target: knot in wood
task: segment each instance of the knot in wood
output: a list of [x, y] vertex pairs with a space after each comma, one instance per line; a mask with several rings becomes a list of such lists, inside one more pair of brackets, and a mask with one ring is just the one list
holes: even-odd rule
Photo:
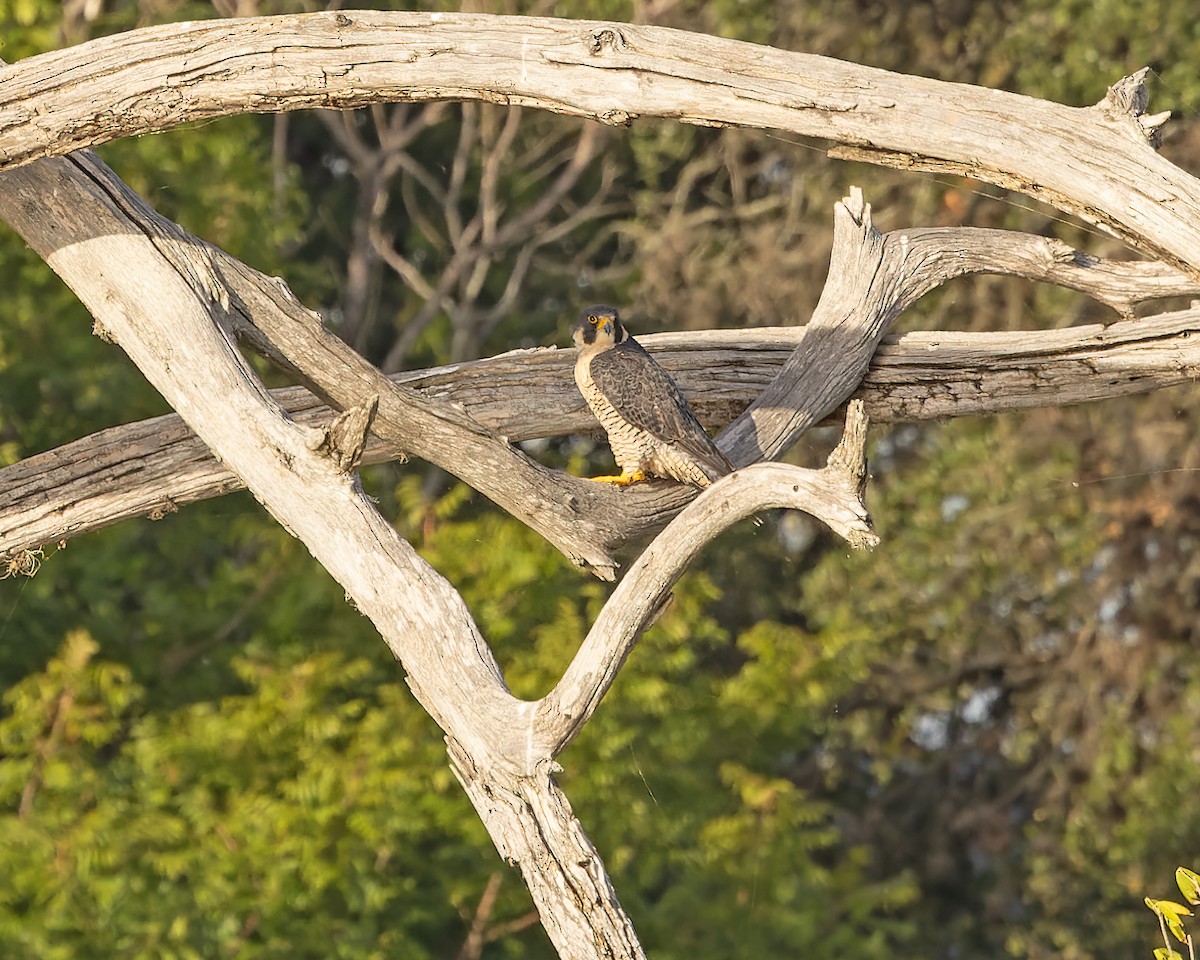
[[342, 28], [352, 26], [354, 21], [343, 13], [337, 13], [334, 18], [335, 26]]
[[1148, 68], [1143, 68], [1134, 74], [1123, 78], [1109, 88], [1106, 99], [1112, 106], [1123, 112], [1136, 116], [1140, 115], [1145, 112], [1149, 102], [1149, 93], [1145, 83], [1145, 78], [1148, 72]]
[[173, 514], [178, 512], [178, 506], [173, 500], [167, 498], [160, 503], [153, 507], [147, 515], [150, 520], [157, 521], [165, 519], [168, 515]]
[[626, 48], [626, 41], [622, 32], [614, 27], [601, 27], [590, 32], [589, 39], [589, 48], [592, 55], [598, 55], [603, 54], [606, 48], [614, 52], [620, 52]]
[[116, 344], [116, 338], [112, 333], [101, 321], [94, 319], [92, 327], [92, 334], [103, 342], [111, 344]]
[[1095, 266], [1096, 260], [1088, 256], [1060, 239], [1051, 238], [1046, 240], [1044, 248], [1048, 260], [1052, 263], [1073, 264], [1083, 267]]
[[597, 118], [601, 122], [613, 126], [631, 126], [633, 121], [633, 115], [623, 110], [611, 110], [600, 113]]
[[1161, 145], [1161, 128], [1170, 117], [1170, 110], [1152, 115], [1145, 114], [1149, 104], [1149, 93], [1144, 81], [1150, 68], [1143, 68], [1132, 75], [1124, 78], [1111, 86], [1100, 106], [1111, 116], [1133, 121], [1135, 134], [1155, 148]]

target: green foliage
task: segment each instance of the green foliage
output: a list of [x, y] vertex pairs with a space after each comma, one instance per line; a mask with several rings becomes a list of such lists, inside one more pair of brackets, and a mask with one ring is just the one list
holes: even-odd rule
[[1192, 916], [1192, 911], [1177, 902], [1166, 900], [1154, 900], [1145, 897], [1145, 903], [1160, 919], [1173, 936], [1181, 943], [1186, 943], [1188, 939], [1181, 918], [1187, 916]]
[[[492, 869], [490, 843], [448, 769], [432, 724], [399, 683], [365, 684], [375, 671], [369, 662], [324, 653], [285, 669], [243, 658], [235, 666], [247, 692], [152, 714], [144, 711], [144, 694], [124, 668], [95, 659], [95, 641], [77, 632], [42, 673], [32, 675], [8, 692], [0, 732], [0, 843], [6, 851], [6, 872], [0, 884], [0, 944], [6, 957], [274, 956], [444, 956], [462, 936], [457, 906], [471, 904]], [[507, 900], [522, 898], [510, 879]]]
[[0, 56], [8, 63], [54, 48], [58, 37], [59, 20], [61, 15], [60, 4], [50, 0], [9, 0], [0, 10]]
[[1181, 866], [1176, 869], [1175, 877], [1177, 885], [1185, 899], [1192, 905], [1200, 905], [1200, 875], [1194, 871]]
[[[79, 632], [40, 673], [30, 674], [10, 691], [0, 732], [0, 830], [11, 867], [0, 885], [0, 945], [11, 956], [205, 956], [217, 954], [325, 956], [336, 942], [339, 956], [442, 956], [464, 935], [459, 911], [469, 910], [493, 867], [489, 841], [446, 766], [437, 731], [399, 684], [366, 660], [328, 652], [277, 667], [274, 654], [231, 661], [244, 692], [152, 711], [129, 669], [96, 659], [96, 642]], [[701, 944], [726, 952], [739, 943], [833, 957], [849, 949], [882, 957], [911, 935], [911, 926], [894, 916], [915, 894], [907, 878], [867, 879], [871, 858], [864, 848], [840, 856], [831, 809], [780, 776], [778, 745], [789, 738], [769, 718], [792, 725], [791, 712], [750, 696], [737, 677], [715, 682], [697, 664], [729, 637], [703, 610], [715, 592], [699, 575], [682, 583], [673, 608], [645, 639], [615, 695], [567, 755], [566, 786], [612, 864], [649, 943], [662, 956], [696, 956]], [[509, 658], [509, 679], [532, 693], [555, 676], [600, 599], [600, 588], [528, 542], [524, 526], [492, 516], [442, 520], [426, 536], [426, 553], [460, 563], [458, 573], [486, 631]], [[510, 915], [528, 909], [515, 877], [507, 879], [501, 910]], [[713, 731], [725, 725], [738, 732], [714, 752]], [[540, 937], [528, 941], [512, 955], [540, 955]], [[463, 540], [483, 535], [491, 549], [463, 549]], [[720, 906], [696, 912], [698, 894]], [[548, 562], [511, 563], [540, 553]]]
[[309, 211], [296, 169], [288, 167], [282, 184], [273, 179], [271, 144], [273, 117], [241, 116], [179, 128], [135, 140], [118, 140], [99, 149], [104, 160], [120, 171], [122, 178], [160, 213], [265, 272], [281, 272], [287, 262], [285, 253], [303, 230]]
[[[673, 607], [643, 640], [595, 718], [563, 757], [565, 786], [655, 957], [959, 955], [1094, 958], [1142, 949], [1145, 919], [1137, 901], [1172, 851], [1194, 849], [1200, 836], [1196, 725], [1200, 515], [1190, 470], [1196, 402], [1183, 391], [1141, 404], [876, 432], [870, 504], [885, 544], [872, 556], [853, 555], [792, 516], [722, 537], [677, 589]], [[487, 945], [484, 957], [549, 957], [546, 938], [520, 924], [530, 906], [517, 875], [503, 866], [449, 771], [437, 729], [409, 697], [388, 651], [325, 573], [245, 495], [188, 508], [162, 523], [128, 523], [46, 552], [37, 577], [0, 580], [0, 850], [0, 953], [7, 957], [454, 956], [494, 871], [504, 878], [489, 923], [521, 928]], [[554, 244], [485, 348], [562, 340], [561, 323], [582, 296], [630, 303], [641, 330], [800, 320], [817, 297], [828, 260], [828, 208], [850, 183], [862, 183], [884, 228], [960, 222], [1041, 230], [1105, 253], [1096, 235], [963, 183], [845, 167], [776, 135], [641, 121], [606, 145], [624, 207], [592, 232]], [[1098, 101], [1109, 83], [1147, 63], [1159, 74], [1152, 109], [1196, 110], [1200, 36], [1189, 4], [965, 3], [579, 3], [558, 12], [602, 18], [664, 17], [673, 25], [1082, 104]], [[358, 190], [321, 124], [300, 114], [289, 117], [289, 163], [275, 163], [275, 118], [237, 117], [103, 147], [103, 156], [165, 215], [288, 282], [308, 304], [331, 310], [341, 297]], [[400, 527], [462, 591], [518, 695], [543, 695], [572, 656], [608, 592], [460, 485], [431, 497], [435, 484], [413, 463], [368, 477]], [[107, 426], [165, 409], [118, 349], [91, 336], [87, 313], [15, 236], [0, 235], [0, 466]], [[1107, 319], [1063, 293], [981, 279], [932, 296], [905, 324], [1016, 329], [1036, 318]], [[11, 61], [52, 47], [64, 33], [60, 3], [15, 0], [0, 7], [1, 55]], [[119, 0], [76, 30], [96, 35], [156, 19], [213, 16], [210, 4]], [[414, 156], [438, 176], [456, 148], [457, 111], [413, 141]], [[434, 263], [438, 246], [393, 202], [384, 223], [406, 255]], [[393, 281], [381, 282], [377, 310], [400, 328], [422, 305]], [[416, 344], [421, 361], [445, 362], [452, 334], [443, 317]], [[538, 193], [527, 170], [503, 170], [504, 195], [516, 207]], [[572, 136], [554, 117], [529, 117], [526, 146], [546, 131]], [[567, 443], [554, 454], [578, 469], [581, 453]], [[1181, 873], [1180, 888], [1194, 905], [1196, 875]], [[261, 3], [262, 13], [293, 11], [304, 3]], [[504, 264], [485, 283], [494, 300]], [[571, 272], [585, 252], [590, 274]]]
[[[783, 776], [789, 755], [814, 743], [796, 739], [806, 720], [792, 711], [795, 689], [778, 684], [779, 664], [796, 656], [807, 667], [806, 636], [776, 624], [758, 624], [735, 643], [745, 654], [744, 668], [729, 675], [711, 668], [736, 641], [706, 610], [720, 595], [708, 576], [696, 573], [680, 582], [669, 610], [641, 642], [603, 706], [563, 757], [563, 783], [576, 811], [596, 841], [650, 953], [664, 957], [726, 956], [739, 951], [835, 957], [852, 949], [865, 956], [887, 955], [912, 935], [911, 925], [896, 915], [916, 894], [908, 876], [873, 877], [868, 850], [840, 851], [831, 806], [810, 797]], [[501, 662], [514, 693], [531, 698], [543, 695], [560, 675], [598, 611], [608, 588], [579, 576], [562, 557], [545, 549], [526, 527], [492, 512], [479, 516], [461, 499], [425, 527], [421, 552], [460, 589]], [[709, 905], [697, 911], [697, 897]]]
[[[1194, 945], [1191, 936], [1187, 931], [1182, 918], [1193, 916], [1192, 910], [1176, 901], [1154, 899], [1147, 897], [1143, 899], [1147, 907], [1154, 912], [1159, 921], [1165, 947], [1154, 949], [1155, 960], [1182, 960], [1182, 955], [1174, 949], [1168, 937], [1168, 932], [1179, 942], [1187, 946], [1190, 957], [1194, 958], [1195, 954]], [[1200, 904], [1200, 876], [1193, 871], [1183, 867], [1177, 867], [1175, 875], [1177, 885], [1187, 901], [1193, 905]]]
[[[795, 688], [779, 679], [803, 677], [813, 661], [801, 632], [764, 622], [736, 640], [747, 659], [741, 669], [728, 673], [703, 666], [730, 643], [728, 633], [703, 611], [717, 596], [706, 576], [692, 575], [679, 586], [671, 613], [644, 638], [603, 708], [564, 757], [569, 771], [565, 783], [582, 821], [590, 825], [651, 953], [666, 957], [750, 955], [891, 955], [914, 934], [902, 911], [916, 896], [916, 886], [904, 871], [881, 877], [870, 850], [846, 847], [835, 823], [835, 809], [787, 777], [797, 756], [817, 745], [805, 723], [806, 711], [794, 712]], [[789, 642], [766, 646], [767, 635]]]

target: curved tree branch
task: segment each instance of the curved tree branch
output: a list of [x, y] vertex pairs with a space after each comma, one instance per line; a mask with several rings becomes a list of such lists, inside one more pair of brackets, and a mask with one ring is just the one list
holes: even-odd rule
[[[597, 954], [636, 960], [643, 955], [631, 925], [613, 896], [584, 902], [559, 895], [585, 872], [592, 889], [612, 891], [595, 850], [544, 773], [533, 779], [524, 768], [529, 712], [506, 689], [500, 669], [459, 594], [380, 515], [349, 468], [373, 411], [365, 404], [333, 431], [318, 431], [291, 420], [277, 407], [233, 342], [231, 302], [217, 278], [217, 258], [174, 225], [128, 204], [140, 202], [90, 153], [63, 159], [52, 159], [0, 176], [0, 212], [65, 280], [154, 385], [286, 529], [301, 540], [377, 628], [402, 665], [414, 695], [445, 732], [458, 771], [464, 756], [480, 769], [469, 792], [491, 830], [512, 827], [512, 833], [492, 833], [498, 845], [530, 875], [537, 872], [546, 880], [529, 884], [546, 929], [563, 960], [590, 960]], [[520, 822], [501, 822], [488, 812], [504, 788], [525, 799]]]
[[1144, 250], [1200, 272], [1200, 183], [1153, 151], [1165, 114], [1146, 116], [1145, 71], [1116, 84], [1096, 107], [1074, 108], [990, 89], [902, 75], [825, 58], [648, 25], [461, 14], [355, 11], [165, 25], [112, 36], [22, 61], [0, 73], [0, 167], [194, 121], [245, 112], [273, 112], [321, 106], [343, 108], [383, 101], [470, 99], [535, 106], [620, 125], [638, 116], [664, 116], [692, 123], [776, 128], [860, 148], [864, 160], [881, 151], [912, 156], [914, 165], [940, 161], [1006, 184], [1113, 229]]
[[[667, 483], [616, 491], [545, 470], [454, 404], [390, 381], [335, 338], [281, 286], [160, 218], [90, 154], [44, 161], [0, 176], [0, 211], [63, 277], [197, 434], [340, 582], [401, 660], [416, 697], [446, 732], [452, 762], [502, 854], [520, 864], [550, 936], [563, 958], [643, 956], [596, 853], [552, 779], [553, 759], [595, 708], [626, 655], [695, 551], [737, 517], [773, 506], [806, 506], [860, 546], [873, 542], [862, 501], [864, 420], [858, 403], [849, 410], [847, 435], [824, 472], [764, 464], [733, 474], [697, 498], [631, 568], [559, 686], [536, 705], [515, 700], [460, 596], [382, 519], [353, 476], [369, 429], [394, 445], [443, 465], [482, 490], [581, 562], [611, 574], [613, 548], [658, 529], [695, 494]], [[957, 164], [996, 144], [996, 169], [1036, 186], [1071, 210], [1080, 205], [1139, 244], [1195, 268], [1200, 264], [1197, 182], [1156, 158], [1148, 144], [1163, 117], [1144, 118], [1144, 88], [1130, 80], [1089, 112], [655, 28], [501, 18], [341, 13], [302, 18], [175, 26], [130, 34], [31, 61], [0, 74], [0, 162], [15, 164], [119, 136], [252, 107], [265, 110], [458, 97], [533, 104], [621, 123], [639, 111], [704, 122], [784, 127], [876, 149], [904, 149]], [[916, 230], [882, 235], [871, 226], [869, 208], [856, 190], [836, 208], [833, 269], [814, 319], [769, 386], [725, 432], [724, 447], [742, 463], [778, 453], [854, 391], [890, 321], [919, 296], [950, 278], [1004, 264], [1004, 252], [956, 236]], [[329, 429], [315, 430], [285, 415], [235, 347], [239, 337], [310, 383], [343, 413]], [[474, 228], [487, 234], [504, 228], [486, 215], [468, 224], [447, 222], [452, 247]], [[1128, 183], [1124, 172], [1136, 161], [1148, 185]], [[447, 193], [452, 198], [464, 183], [457, 158]]]
[[[352, 407], [327, 430], [313, 430], [285, 416], [234, 345], [238, 306], [249, 272], [224, 285], [231, 263], [148, 209], [95, 156], [84, 154], [46, 161], [0, 176], [0, 212], [56, 270], [157, 388], [282, 524], [301, 539], [377, 628], [402, 664], [415, 696], [445, 731], [453, 764], [502, 853], [521, 866], [547, 931], [564, 960], [599, 955], [639, 959], [643, 952], [593, 847], [552, 779], [553, 754], [570, 737], [570, 730], [542, 730], [544, 715], [557, 727], [565, 717], [589, 715], [613, 678], [609, 671], [592, 690], [570, 685], [579, 707], [558, 695], [549, 714], [511, 697], [492, 654], [459, 596], [380, 516], [353, 475], [369, 424], [393, 395], [378, 395]], [[804, 485], [803, 470], [767, 465], [718, 485], [690, 513], [695, 535], [712, 537], [741, 512], [804, 502], [830, 508], [829, 522], [868, 539], [862, 505], [795, 495]], [[645, 623], [627, 620], [634, 609], [648, 614], [661, 597], [652, 593], [639, 605], [626, 602], [632, 585], [606, 605], [623, 627], [619, 641], [626, 652]], [[652, 552], [639, 562], [638, 573], [669, 589], [689, 554]], [[307, 329], [296, 344], [307, 349], [323, 335]], [[785, 473], [792, 490], [757, 480]], [[462, 414], [457, 427], [470, 431], [472, 421]]]
[[609, 599], [555, 689], [539, 702], [530, 748], [532, 756], [555, 757], [582, 728], [597, 707], [642, 632], [653, 622], [688, 565], [709, 542], [736, 522], [761, 511], [778, 508], [801, 510], [820, 520], [853, 547], [866, 550], [878, 544], [862, 501], [866, 472], [866, 418], [861, 400], [850, 402], [843, 437], [823, 470], [813, 470], [775, 463], [757, 464], [735, 472], [712, 485], [679, 513], [634, 562]]
[[[1147, 214], [1138, 185], [1109, 189], [1134, 161], [1158, 178], [1149, 230], [1175, 258], [1197, 264], [1199, 218], [1182, 216], [1195, 207], [1197, 182], [1157, 157], [1147, 142], [1151, 122], [1144, 117], [1144, 89], [1134, 79], [1113, 89], [1100, 110], [1082, 111], [986, 90], [929, 81], [660, 28], [479, 16], [475, 15], [338, 14], [154, 27], [26, 61], [0, 73], [0, 127], [6, 134], [0, 158], [12, 163], [135, 130], [161, 129], [183, 119], [256, 109], [463, 97], [535, 104], [615, 121], [642, 110], [689, 120], [779, 126], [844, 139], [876, 149], [896, 146], [953, 160], [957, 152], [996, 144], [999, 165], [1052, 192], [1101, 198], [1096, 209], [1136, 233]], [[654, 534], [695, 494], [666, 483], [619, 491], [548, 472], [459, 413], [396, 387], [322, 330], [314, 317], [276, 286], [223, 254], [213, 254], [243, 310], [236, 327], [259, 348], [279, 358], [272, 340], [290, 337], [290, 367], [341, 410], [380, 401], [374, 432], [388, 442], [444, 466], [520, 517], [574, 560], [611, 579], [620, 549]], [[856, 193], [836, 209], [835, 267], [805, 339], [775, 381], [719, 440], [736, 464], [776, 455], [855, 390], [888, 323], [921, 293], [956, 275], [995, 267], [996, 251], [948, 251], [931, 235], [915, 231], [881, 237], [871, 226], [867, 207]], [[116, 90], [123, 98], [119, 117], [102, 112]], [[1031, 124], [1036, 135], [1006, 139], [1006, 130], [1028, 133]], [[287, 59], [274, 55], [282, 42], [289, 46]], [[1072, 150], [1058, 149], [1069, 130]], [[1169, 188], [1173, 203], [1159, 203]], [[340, 66], [330, 73], [331, 52]]]
[[[1089, 402], [1194, 382], [1200, 374], [1200, 308], [1111, 324], [1025, 332], [921, 332], [883, 339], [856, 394], [875, 423], [935, 419]], [[139, 516], [160, 519], [183, 505], [242, 489], [243, 485], [174, 414], [108, 429], [0, 469], [0, 558]], [[513, 442], [596, 431], [595, 419], [583, 404], [571, 376], [572, 352], [552, 350], [518, 351], [472, 363], [395, 375], [391, 378], [435, 399], [462, 407], [477, 423]], [[804, 335], [805, 327], [681, 333], [638, 337], [674, 375], [708, 429], [724, 428], [769, 384]], [[335, 414], [303, 387], [271, 391], [277, 402], [301, 423], [327, 423]], [[375, 439], [364, 452], [364, 463], [380, 463], [403, 456], [395, 446]]]
[[[394, 384], [329, 332], [281, 286], [220, 251], [210, 253], [233, 296], [237, 333], [257, 350], [285, 366], [339, 410], [380, 401], [372, 432], [393, 446], [442, 466], [531, 526], [572, 559], [607, 579], [614, 578], [617, 552], [646, 541], [695, 495], [695, 490], [664, 482], [621, 488], [591, 483], [542, 467], [448, 404], [439, 404]], [[717, 441], [739, 466], [779, 455], [809, 427], [836, 409], [858, 387], [879, 341], [893, 319], [926, 292], [955, 277], [982, 271], [1005, 272], [1010, 256], [987, 235], [974, 232], [910, 231], [880, 235], [871, 224], [869, 208], [857, 191], [835, 207], [835, 239], [829, 282], [803, 339], [771, 384]], [[1083, 269], [1066, 271], [1078, 280]]]

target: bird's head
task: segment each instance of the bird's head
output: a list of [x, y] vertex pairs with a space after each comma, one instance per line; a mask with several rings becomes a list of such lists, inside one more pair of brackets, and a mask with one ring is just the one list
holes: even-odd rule
[[622, 342], [627, 335], [616, 309], [610, 306], [596, 305], [583, 310], [572, 329], [572, 338], [575, 345], [581, 348], [595, 346], [611, 346]]

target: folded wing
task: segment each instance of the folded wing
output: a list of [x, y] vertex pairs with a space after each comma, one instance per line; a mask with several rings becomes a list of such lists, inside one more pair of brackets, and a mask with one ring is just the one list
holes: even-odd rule
[[634, 338], [629, 338], [592, 358], [589, 369], [592, 380], [622, 418], [657, 439], [671, 445], [694, 461], [710, 479], [714, 480], [733, 471], [734, 466], [717, 447], [691, 411], [686, 399], [672, 378]]

